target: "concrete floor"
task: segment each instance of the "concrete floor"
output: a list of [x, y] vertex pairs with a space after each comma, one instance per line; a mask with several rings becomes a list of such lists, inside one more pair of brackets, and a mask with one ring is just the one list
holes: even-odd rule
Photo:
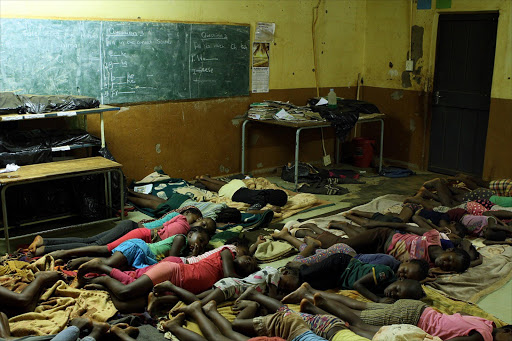
[[[390, 194], [412, 195], [425, 181], [439, 176], [438, 174], [427, 172], [419, 172], [415, 175], [404, 178], [387, 178], [379, 176], [370, 169], [365, 169], [366, 173], [360, 177], [366, 184], [341, 185], [349, 190], [349, 193], [341, 196], [318, 195], [321, 199], [329, 201], [335, 205], [317, 209], [296, 215], [277, 223], [272, 224], [264, 231], [255, 231], [247, 234], [248, 239], [255, 239], [259, 233], [269, 233], [275, 229], [280, 229], [287, 220], [309, 219], [314, 217], [331, 215], [368, 202], [381, 195]], [[478, 303], [482, 308], [500, 318], [508, 323], [512, 324], [512, 281], [495, 292], [485, 297]], [[46, 235], [55, 237], [78, 236], [82, 237], [96, 234], [112, 227], [114, 223], [108, 223], [90, 227], [85, 230], [76, 231], [66, 231]], [[284, 188], [293, 190], [294, 184], [284, 181], [276, 174], [267, 174], [266, 178]], [[128, 218], [137, 221], [147, 217], [139, 212], [130, 212]], [[18, 239], [15, 244], [27, 244], [31, 242], [32, 238]], [[5, 246], [0, 244], [0, 252], [5, 252]], [[343, 165], [343, 169], [353, 169], [352, 167]]]

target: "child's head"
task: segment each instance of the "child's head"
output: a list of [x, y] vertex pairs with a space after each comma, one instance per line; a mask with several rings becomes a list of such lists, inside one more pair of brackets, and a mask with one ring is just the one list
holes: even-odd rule
[[250, 255], [249, 249], [249, 245], [250, 241], [246, 238], [243, 236], [241, 237], [237, 236], [227, 240], [224, 245], [235, 245], [237, 248], [237, 256]]
[[188, 223], [191, 224], [195, 222], [197, 220], [201, 218], [202, 218], [202, 214], [200, 210], [194, 207], [190, 207], [181, 213], [182, 215], [186, 217]]
[[422, 259], [414, 259], [410, 260], [407, 260], [401, 263], [396, 272], [397, 277], [405, 279], [410, 279], [420, 281], [424, 279], [428, 276], [429, 272], [429, 266], [428, 262]]
[[493, 340], [498, 341], [511, 341], [512, 339], [512, 325], [506, 325], [499, 328], [494, 328], [492, 333], [493, 339]]
[[217, 213], [216, 222], [225, 223], [237, 223], [241, 222], [241, 213], [238, 209], [229, 207], [224, 207]]
[[203, 227], [211, 237], [214, 233], [215, 235], [216, 227], [216, 222], [211, 218], [199, 218], [193, 223], [189, 225], [192, 227]]
[[295, 267], [290, 266], [289, 267], [289, 263], [280, 269], [280, 277], [278, 285], [278, 294], [287, 294], [292, 292], [299, 288], [300, 284], [299, 275], [299, 269]]
[[462, 223], [455, 221], [451, 221], [449, 225], [449, 227], [453, 234], [456, 234], [458, 237], [463, 238], [468, 234], [468, 230], [466, 226], [465, 227]]
[[449, 249], [440, 254], [435, 260], [435, 265], [440, 268], [444, 271], [453, 271], [459, 273], [466, 271], [469, 267], [471, 262], [469, 254], [465, 251], [461, 249], [455, 248], [457, 249]]
[[241, 277], [246, 277], [250, 275], [259, 270], [259, 267], [255, 258], [252, 257], [247, 255], [242, 255], [244, 256], [239, 256], [235, 257], [234, 262], [234, 269], [237, 275]]
[[384, 290], [385, 296], [395, 299], [420, 299], [425, 296], [425, 294], [422, 288], [420, 283], [416, 280], [408, 279], [400, 279], [387, 286]]
[[195, 248], [197, 248], [200, 254], [204, 251], [210, 240], [210, 238], [207, 232], [204, 228], [200, 227], [192, 227], [188, 233], [187, 235], [187, 239], [189, 247], [191, 251]]

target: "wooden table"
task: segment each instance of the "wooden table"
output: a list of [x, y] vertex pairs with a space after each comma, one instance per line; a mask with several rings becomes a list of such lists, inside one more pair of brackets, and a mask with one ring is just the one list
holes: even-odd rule
[[[110, 217], [112, 214], [111, 172], [118, 172], [120, 179], [120, 201], [121, 212], [124, 206], [123, 195], [124, 190], [123, 177], [121, 170], [122, 165], [116, 162], [100, 157], [85, 158], [70, 160], [37, 164], [22, 166], [16, 172], [0, 173], [0, 185], [1, 187], [0, 198], [2, 205], [4, 239], [9, 253], [10, 253], [10, 244], [8, 218], [7, 213], [6, 192], [8, 188], [26, 184], [96, 174], [103, 174], [105, 179], [105, 200]], [[15, 239], [27, 236], [53, 231], [92, 224], [107, 221], [117, 220], [117, 216], [104, 219], [75, 225], [56, 228], [18, 236], [10, 239]], [[120, 214], [121, 221], [124, 214]]]
[[[300, 131], [307, 129], [315, 129], [328, 127], [332, 127], [331, 123], [327, 121], [291, 121], [247, 119], [242, 123], [241, 159], [242, 157], [241, 173], [245, 174], [245, 153], [246, 147], [245, 143], [246, 137], [246, 125], [250, 122], [254, 122], [276, 126], [296, 129], [295, 148], [295, 190], [298, 190], [298, 173], [299, 153]], [[384, 119], [385, 115], [381, 113], [376, 113], [372, 114], [360, 114], [356, 125], [369, 122], [375, 122], [379, 121], [381, 124], [379, 162], [379, 172], [382, 170], [383, 152]], [[336, 163], [339, 163], [339, 139], [336, 137]]]

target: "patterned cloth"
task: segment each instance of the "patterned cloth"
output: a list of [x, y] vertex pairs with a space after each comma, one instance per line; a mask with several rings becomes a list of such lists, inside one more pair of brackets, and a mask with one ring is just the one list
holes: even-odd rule
[[462, 199], [463, 202], [472, 201], [480, 199], [483, 199], [488, 200], [491, 196], [495, 194], [493, 190], [489, 189], [482, 188], [478, 188], [478, 189], [472, 191], [465, 194], [464, 195]]
[[407, 324], [396, 324], [394, 325], [381, 327], [371, 340], [374, 341], [430, 341], [428, 340], [437, 341], [442, 341], [439, 337], [430, 335], [421, 329], [419, 327]]
[[286, 316], [290, 314], [298, 314], [308, 325], [309, 329], [319, 336], [323, 338], [327, 338], [327, 335], [332, 328], [337, 327], [346, 328], [344, 321], [332, 315], [313, 315], [305, 313], [300, 312], [296, 312], [290, 309], [286, 306], [283, 306], [278, 309], [278, 312], [284, 312]]
[[475, 200], [473, 201], [467, 202], [466, 206], [466, 210], [469, 214], [474, 215], [480, 216], [485, 212], [490, 210], [494, 204], [488, 200]]
[[236, 278], [224, 278], [215, 283], [213, 287], [221, 289], [224, 295], [226, 300], [235, 299], [249, 287], [253, 287], [259, 292], [266, 294], [268, 291], [269, 285], [271, 284], [277, 287], [280, 276], [280, 274], [276, 268], [268, 266], [242, 279]]
[[499, 180], [491, 181], [489, 184], [489, 189], [493, 190], [497, 196], [512, 196], [512, 180], [510, 179], [501, 179]]
[[300, 316], [296, 314], [291, 314], [281, 311], [279, 311], [274, 314], [264, 316], [254, 317], [253, 322], [254, 328], [258, 335], [263, 336], [279, 336], [287, 340], [295, 340], [293, 339], [302, 340], [310, 340], [310, 338], [297, 338], [306, 332], [309, 332], [316, 337], [316, 340], [321, 339], [309, 330], [308, 326]]
[[[299, 254], [291, 261], [309, 265], [317, 263], [325, 259], [331, 255], [340, 253], [347, 254], [356, 254], [355, 250], [349, 246], [343, 243], [338, 243], [326, 249], [316, 249], [315, 254], [307, 257], [302, 256]], [[303, 244], [299, 247], [299, 251], [302, 252], [308, 244]]]
[[418, 322], [423, 311], [427, 306], [426, 304], [418, 300], [406, 299], [401, 299], [392, 304], [374, 303], [367, 303], [367, 308], [361, 312], [361, 318], [365, 323], [378, 326], [396, 324], [408, 324], [417, 325]]

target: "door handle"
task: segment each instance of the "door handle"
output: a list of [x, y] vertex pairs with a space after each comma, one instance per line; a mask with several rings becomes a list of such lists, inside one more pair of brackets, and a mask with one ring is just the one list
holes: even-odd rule
[[439, 93], [439, 91], [436, 91], [434, 94], [434, 98], [435, 104], [439, 104], [439, 99], [445, 96], [441, 96]]

